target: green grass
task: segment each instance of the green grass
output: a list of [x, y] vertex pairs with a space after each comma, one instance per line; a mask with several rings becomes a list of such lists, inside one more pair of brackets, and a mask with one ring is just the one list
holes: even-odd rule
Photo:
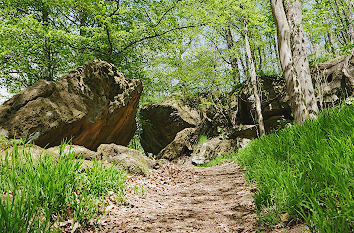
[[[24, 147], [21, 141], [9, 141], [3, 144], [7, 149], [10, 145], [14, 148], [2, 158], [0, 162], [0, 232], [41, 232], [56, 231], [54, 223], [71, 219], [78, 222], [84, 226], [91, 219], [99, 214], [104, 204], [104, 200], [110, 190], [117, 194], [117, 203], [122, 202], [124, 197], [126, 176], [125, 172], [120, 170], [113, 166], [104, 166], [100, 163], [96, 161], [92, 163], [92, 166], [83, 166], [83, 161], [76, 158], [73, 153], [64, 154], [62, 153], [56, 157], [44, 154], [38, 158], [34, 158], [29, 152], [28, 148]], [[65, 148], [65, 143], [63, 143], [61, 148]], [[4, 142], [4, 138], [0, 141]]]
[[197, 166], [200, 167], [210, 167], [222, 164], [224, 163], [233, 161], [233, 159], [235, 155], [236, 154], [232, 152], [232, 153], [225, 154], [217, 156], [216, 158], [212, 160], [207, 163], [199, 165]]
[[206, 142], [208, 140], [207, 136], [203, 135], [201, 135], [198, 140], [198, 144], [202, 144]]
[[300, 126], [296, 125], [255, 140], [247, 147], [232, 156], [247, 170], [246, 174], [249, 180], [258, 186], [254, 198], [263, 221], [273, 224], [279, 220], [279, 216], [287, 212], [293, 220], [305, 220], [312, 232], [353, 232], [354, 214], [353, 187], [354, 181], [353, 177], [354, 157], [354, 105], [326, 110], [319, 115], [317, 120], [307, 121]]

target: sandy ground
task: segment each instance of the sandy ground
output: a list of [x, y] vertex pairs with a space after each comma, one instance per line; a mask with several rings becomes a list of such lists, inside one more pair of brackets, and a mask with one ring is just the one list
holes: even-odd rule
[[[228, 163], [218, 166], [205, 168], [192, 166], [187, 160], [177, 164], [167, 163], [152, 171], [148, 177], [130, 177], [127, 182], [128, 186], [127, 197], [128, 206], [116, 206], [113, 201], [106, 209], [106, 213], [98, 221], [96, 227], [85, 231], [87, 232], [206, 232], [265, 232], [257, 226], [255, 208], [252, 196], [252, 189], [243, 176], [244, 170], [234, 163]], [[281, 227], [267, 230], [267, 232], [302, 232], [303, 226], [299, 225], [289, 229]]]

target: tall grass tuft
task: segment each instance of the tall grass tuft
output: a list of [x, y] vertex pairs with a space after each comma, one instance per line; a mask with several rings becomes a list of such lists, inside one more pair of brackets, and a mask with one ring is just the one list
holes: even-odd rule
[[1, 158], [0, 165], [0, 232], [45, 232], [52, 230], [55, 222], [63, 221], [68, 219], [72, 219], [84, 225], [93, 217], [98, 214], [99, 206], [97, 204], [103, 201], [109, 191], [113, 191], [123, 197], [124, 193], [126, 176], [124, 172], [113, 166], [105, 167], [99, 162], [93, 162], [93, 165], [84, 167], [82, 160], [76, 158], [75, 154], [71, 153], [64, 154], [65, 142], [61, 146], [61, 154], [58, 156], [42, 153], [44, 154], [35, 156], [30, 153], [30, 145], [25, 145], [20, 141], [16, 140], [7, 142], [6, 146], [11, 145], [12, 149]]
[[247, 169], [247, 176], [251, 181], [256, 183], [258, 190], [255, 195], [256, 204], [266, 218], [272, 219], [269, 214], [278, 219], [281, 214], [288, 213], [292, 219], [304, 219], [313, 232], [353, 232], [354, 208], [353, 193], [354, 181], [353, 177], [354, 155], [354, 105], [326, 110], [319, 115], [317, 120], [308, 120], [300, 126], [296, 125], [255, 140], [251, 144], [236, 155], [237, 161]]

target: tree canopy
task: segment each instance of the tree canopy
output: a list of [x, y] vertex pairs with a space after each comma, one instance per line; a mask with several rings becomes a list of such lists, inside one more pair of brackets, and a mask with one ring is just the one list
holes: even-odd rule
[[[249, 77], [249, 64], [245, 50], [245, 36], [243, 28], [244, 19], [247, 20], [250, 45], [257, 74], [281, 74], [278, 54], [276, 29], [269, 1], [241, 0], [236, 1], [226, 0], [152, 0], [148, 1], [140, 0], [91, 0], [0, 0], [0, 83], [14, 93], [43, 79], [56, 80], [63, 74], [89, 60], [99, 59], [114, 63], [127, 77], [143, 79], [145, 87], [144, 101], [150, 102], [174, 92], [195, 93], [210, 91], [229, 91]], [[352, 25], [350, 0], [321, 1], [311, 0], [303, 3], [303, 21], [308, 55], [311, 63], [350, 53], [353, 46], [351, 37]]]

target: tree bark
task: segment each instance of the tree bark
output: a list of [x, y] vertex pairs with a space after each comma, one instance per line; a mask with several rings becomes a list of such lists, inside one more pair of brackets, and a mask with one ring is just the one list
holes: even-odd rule
[[264, 136], [265, 134], [262, 112], [261, 107], [261, 103], [258, 91], [257, 79], [254, 61], [252, 55], [248, 37], [248, 24], [246, 19], [244, 17], [244, 31], [246, 52], [250, 69], [251, 82], [254, 96], [255, 98], [255, 102], [257, 117], [259, 128], [260, 136]]
[[[232, 55], [230, 60], [232, 71], [234, 77], [235, 83], [239, 83], [240, 81], [240, 73], [239, 71], [237, 58], [236, 58], [233, 56]], [[226, 30], [226, 37], [228, 50], [231, 50], [234, 46], [234, 41], [232, 35], [231, 30], [232, 29], [228, 28]]]
[[[350, 42], [352, 44], [354, 44], [354, 30], [352, 20], [353, 22], [352, 17], [352, 11], [353, 1], [349, 1], [349, 12], [348, 16], [349, 24]], [[354, 54], [354, 47], [352, 50], [352, 54]]]
[[318, 113], [318, 109], [317, 102], [314, 92], [312, 80], [310, 70], [309, 63], [306, 52], [306, 46], [305, 42], [304, 29], [302, 23], [302, 6], [299, 0], [294, 0], [287, 4], [286, 7], [287, 20], [289, 24], [291, 33], [290, 36], [291, 47], [294, 67], [301, 85], [302, 92], [304, 96], [309, 118], [316, 118]]
[[263, 64], [261, 63], [263, 63], [262, 59], [262, 55], [260, 47], [258, 47], [257, 51], [258, 49], [259, 59], [259, 71], [262, 71], [263, 69]]
[[292, 53], [290, 43], [290, 37], [291, 33], [289, 24], [286, 17], [284, 6], [282, 0], [270, 0], [273, 15], [275, 23], [276, 23], [277, 31], [279, 55], [287, 90], [290, 100], [289, 100], [292, 111], [295, 119], [298, 124], [302, 124], [308, 117], [308, 112], [306, 106], [306, 102], [303, 96], [300, 79], [299, 81], [297, 75], [293, 61]]

